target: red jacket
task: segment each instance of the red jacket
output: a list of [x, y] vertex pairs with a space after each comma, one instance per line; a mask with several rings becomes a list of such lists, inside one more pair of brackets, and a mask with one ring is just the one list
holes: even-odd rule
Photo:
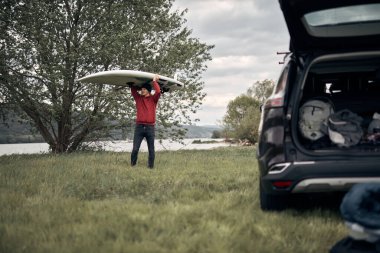
[[157, 104], [160, 97], [161, 93], [159, 85], [156, 81], [153, 81], [153, 88], [155, 91], [154, 95], [151, 95], [146, 97], [139, 94], [136, 87], [132, 87], [131, 90], [132, 95], [134, 98], [136, 106], [137, 112], [136, 123], [138, 124], [142, 124], [155, 125], [156, 111]]

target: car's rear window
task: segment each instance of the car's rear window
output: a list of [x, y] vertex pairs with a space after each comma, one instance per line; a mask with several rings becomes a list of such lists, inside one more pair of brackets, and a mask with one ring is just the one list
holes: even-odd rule
[[305, 14], [303, 18], [303, 22], [310, 35], [318, 37], [341, 37], [360, 36], [380, 34], [380, 3], [375, 4], [370, 4], [349, 6], [329, 9], [312, 12]]

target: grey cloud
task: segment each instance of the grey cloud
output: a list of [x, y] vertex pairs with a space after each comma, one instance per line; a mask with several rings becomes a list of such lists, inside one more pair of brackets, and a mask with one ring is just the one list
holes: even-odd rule
[[267, 78], [276, 80], [282, 67], [278, 62], [282, 60], [282, 56], [276, 54], [277, 51], [288, 51], [289, 39], [288, 31], [277, 0], [221, 0], [217, 1], [207, 0], [178, 0], [174, 3], [176, 8], [189, 10], [186, 16], [188, 20], [187, 25], [193, 31], [192, 37], [199, 38], [201, 42], [216, 45], [211, 52], [214, 61], [208, 63], [208, 70], [203, 74], [204, 90], [211, 98], [219, 101], [226, 101], [224, 106], [221, 102], [211, 107], [207, 102], [197, 114], [203, 124], [214, 122], [221, 119], [225, 113], [228, 100], [245, 92], [254, 82]]
[[[259, 5], [263, 8], [258, 10], [256, 15], [251, 14], [249, 10], [241, 10], [241, 13], [235, 10], [234, 13], [221, 15], [217, 8], [211, 8], [205, 13], [203, 9], [201, 10], [196, 9], [192, 11], [189, 6], [189, 13], [192, 18], [193, 22], [189, 22], [189, 25], [193, 24], [193, 36], [194, 36], [209, 44], [214, 44], [215, 48], [212, 53], [216, 56], [227, 55], [246, 55], [248, 54], [263, 55], [270, 53], [270, 50], [288, 50], [281, 45], [287, 45], [289, 40], [285, 23], [281, 12], [276, 1], [273, 1], [277, 4], [265, 5], [259, 1]], [[203, 14], [196, 14], [200, 12]]]
[[[224, 13], [221, 15], [218, 6], [213, 6], [205, 11], [204, 9], [192, 9], [191, 4], [192, 2], [194, 7], [199, 6], [199, 1], [186, 2], [182, 1], [184, 5], [190, 5], [188, 14], [192, 20], [196, 20], [196, 23], [200, 25], [197, 28], [196, 33], [202, 37], [218, 37], [222, 36], [226, 37], [235, 36], [241, 37], [242, 36], [251, 36], [252, 32], [266, 31], [277, 32], [282, 32], [284, 27], [283, 17], [279, 7], [277, 1], [270, 0], [268, 1], [218, 1], [221, 2], [233, 2], [236, 7], [232, 13]], [[251, 9], [244, 9], [248, 7], [244, 3], [248, 2], [252, 3]], [[200, 1], [204, 4], [202, 6], [206, 5], [209, 1]], [[253, 8], [258, 6], [260, 8], [253, 9]], [[280, 24], [283, 23], [283, 28]]]

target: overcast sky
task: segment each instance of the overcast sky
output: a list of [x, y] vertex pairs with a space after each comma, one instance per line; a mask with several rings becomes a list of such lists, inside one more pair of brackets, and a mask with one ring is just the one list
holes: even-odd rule
[[213, 59], [208, 65], [208, 69], [202, 77], [205, 84], [204, 90], [207, 94], [201, 110], [195, 116], [201, 120], [196, 125], [216, 125], [225, 115], [228, 102], [243, 93], [257, 81], [272, 79], [276, 81], [282, 66], [277, 62], [282, 61], [283, 56], [275, 53], [282, 51], [288, 51], [289, 37], [285, 22], [277, 0], [175, 0], [174, 8], [179, 10], [188, 9], [186, 16], [187, 22], [187, 27], [193, 31], [192, 36], [207, 44], [216, 46], [211, 52]]

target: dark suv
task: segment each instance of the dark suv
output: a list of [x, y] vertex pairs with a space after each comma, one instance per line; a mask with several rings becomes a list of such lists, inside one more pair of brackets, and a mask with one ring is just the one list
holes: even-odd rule
[[[354, 184], [365, 182], [380, 182], [380, 131], [368, 130], [376, 114], [380, 112], [380, 1], [356, 0], [320, 0], [316, 1], [302, 0], [279, 0], [291, 38], [290, 45], [290, 52], [285, 58], [284, 66], [272, 95], [263, 107], [259, 131], [260, 135], [257, 153], [260, 175], [260, 202], [262, 210], [280, 210], [287, 207], [289, 199], [300, 193], [345, 192]], [[310, 136], [303, 134], [301, 109], [304, 104], [312, 100], [328, 101], [333, 107], [333, 112], [321, 122], [321, 136]], [[342, 146], [337, 142], [330, 125], [332, 115], [344, 110], [360, 119], [359, 140]], [[343, 130], [335, 129], [340, 137], [344, 135]], [[305, 121], [314, 120], [312, 115]]]

